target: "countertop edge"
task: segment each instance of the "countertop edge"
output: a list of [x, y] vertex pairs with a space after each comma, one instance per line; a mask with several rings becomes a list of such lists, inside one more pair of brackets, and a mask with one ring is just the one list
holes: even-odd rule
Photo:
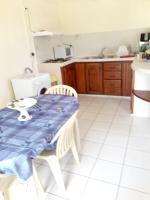
[[62, 63], [41, 63], [40, 66], [48, 65], [53, 66], [57, 66], [61, 67], [65, 66], [69, 64], [75, 63], [76, 61], [76, 63], [95, 62], [116, 62], [127, 61], [131, 62], [129, 61], [134, 61], [135, 57], [129, 57], [127, 58], [110, 58], [94, 59], [90, 59], [78, 58], [74, 58], [68, 61], [66, 61]]

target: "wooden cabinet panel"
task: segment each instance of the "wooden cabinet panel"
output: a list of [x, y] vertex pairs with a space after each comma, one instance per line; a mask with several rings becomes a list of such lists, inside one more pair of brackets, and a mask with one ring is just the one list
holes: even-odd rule
[[121, 95], [121, 80], [104, 80], [104, 94], [109, 95]]
[[75, 90], [76, 88], [76, 75], [75, 68], [75, 64], [73, 63], [74, 64], [70, 64], [66, 66], [61, 68], [62, 80], [63, 84], [73, 87]]
[[132, 62], [123, 62], [122, 65], [122, 95], [125, 96], [130, 96], [131, 94], [132, 77], [131, 63]]
[[104, 79], [121, 79], [121, 72], [108, 71], [104, 71]]
[[115, 88], [121, 88], [121, 80], [104, 80], [104, 87], [115, 87], [113, 88], [117, 87]]
[[78, 93], [86, 93], [86, 78], [85, 73], [86, 75], [85, 70], [85, 63], [77, 63], [75, 64], [76, 74], [76, 88]]
[[86, 75], [87, 89], [87, 93], [96, 94], [102, 94], [103, 92], [103, 87], [102, 83], [103, 85], [102, 76], [102, 63], [87, 63], [85, 67], [86, 67]]
[[108, 62], [104, 63], [104, 71], [121, 71], [121, 63], [119, 62]]

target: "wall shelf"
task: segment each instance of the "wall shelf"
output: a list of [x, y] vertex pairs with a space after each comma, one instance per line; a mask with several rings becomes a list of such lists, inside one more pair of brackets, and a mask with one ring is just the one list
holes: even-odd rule
[[32, 36], [35, 37], [49, 36], [60, 36], [64, 34], [61, 32], [55, 32], [43, 31], [39, 31], [37, 32], [32, 32]]

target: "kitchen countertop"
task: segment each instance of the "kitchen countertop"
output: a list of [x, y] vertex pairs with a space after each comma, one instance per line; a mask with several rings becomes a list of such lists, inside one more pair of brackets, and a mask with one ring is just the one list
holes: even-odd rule
[[145, 61], [141, 60], [135, 59], [132, 64], [131, 66], [134, 71], [137, 71], [146, 73], [150, 73], [150, 60]]
[[123, 58], [119, 58], [115, 57], [117, 58], [89, 58], [91, 59], [87, 58], [73, 58], [67, 61], [59, 63], [42, 63], [37, 67], [39, 68], [39, 72], [48, 73], [52, 75], [55, 75], [57, 78], [58, 84], [62, 84], [62, 81], [61, 72], [60, 68], [73, 63], [80, 63], [84, 62], [82, 63], [95, 62], [115, 62], [128, 61], [132, 61], [136, 58], [134, 57]]
[[61, 67], [65, 66], [66, 65], [71, 64], [75, 62], [81, 62], [79, 63], [84, 62], [110, 62], [125, 61], [132, 61], [136, 58], [134, 57], [127, 57], [125, 58], [116, 57], [112, 58], [73, 58], [67, 61], [58, 63], [43, 63], [40, 65], [51, 65], [49, 66], [53, 65], [53, 66], [55, 65]]

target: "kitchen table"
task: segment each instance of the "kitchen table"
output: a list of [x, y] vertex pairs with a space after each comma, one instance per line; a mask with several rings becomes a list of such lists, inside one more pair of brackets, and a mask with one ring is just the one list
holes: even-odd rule
[[29, 108], [28, 112], [32, 115], [32, 119], [25, 121], [18, 121], [17, 116], [18, 118], [19, 113], [18, 111], [6, 108], [0, 110], [0, 173], [3, 173], [17, 176], [20, 180], [26, 180], [32, 176], [32, 159], [39, 155], [43, 150], [48, 149], [54, 149], [56, 145], [56, 141], [53, 140], [59, 130], [67, 121], [79, 108], [79, 104], [76, 98], [71, 96], [61, 95], [56, 95], [51, 94], [47, 95], [42, 95], [33, 98], [37, 99], [37, 103], [33, 108]]

